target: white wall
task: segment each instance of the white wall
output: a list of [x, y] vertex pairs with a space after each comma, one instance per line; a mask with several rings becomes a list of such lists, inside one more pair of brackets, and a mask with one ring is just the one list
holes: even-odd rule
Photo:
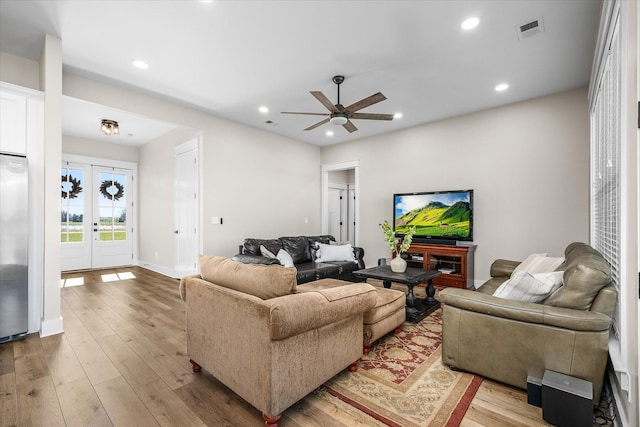
[[[245, 237], [277, 237], [283, 235], [317, 234], [320, 229], [320, 148], [223, 119], [176, 104], [66, 73], [63, 82], [63, 91], [66, 95], [174, 123], [201, 132], [201, 149], [202, 249], [204, 253], [226, 256], [233, 256]], [[180, 136], [174, 139], [160, 138], [141, 147], [139, 160], [140, 230], [140, 260], [173, 269], [173, 184], [173, 147], [187, 141]], [[211, 216], [223, 217], [223, 225], [211, 225]], [[155, 258], [155, 251], [163, 251], [162, 258]]]
[[109, 143], [72, 136], [66, 135], [62, 135], [62, 152], [66, 154], [83, 155], [81, 156], [100, 158], [137, 163], [139, 159], [139, 148], [120, 144]]
[[138, 169], [139, 209], [139, 236], [139, 264], [161, 272], [167, 272], [172, 270], [174, 266], [174, 241], [175, 237], [174, 208], [173, 202], [174, 194], [174, 147], [199, 136], [200, 132], [190, 128], [179, 127], [153, 141], [140, 147], [140, 160]]
[[6, 53], [0, 52], [0, 81], [6, 82], [31, 89], [40, 90], [40, 74], [39, 65], [37, 62], [11, 55]]
[[477, 245], [475, 281], [488, 279], [490, 265], [496, 258], [521, 259], [534, 252], [546, 252], [554, 256], [561, 256], [566, 245], [574, 240], [588, 242], [589, 196], [589, 121], [586, 89], [579, 89], [360, 140], [322, 148], [322, 163], [331, 163], [358, 159], [360, 163], [360, 243], [365, 249], [367, 265], [374, 265], [377, 259], [389, 255], [378, 224], [385, 220], [392, 220], [392, 197], [393, 193], [439, 190], [474, 189], [474, 241]]

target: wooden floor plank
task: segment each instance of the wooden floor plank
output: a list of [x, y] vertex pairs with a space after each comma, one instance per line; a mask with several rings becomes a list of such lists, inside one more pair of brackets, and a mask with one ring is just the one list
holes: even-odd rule
[[49, 376], [49, 371], [45, 360], [41, 343], [37, 334], [29, 334], [25, 340], [16, 341], [13, 345], [16, 380], [16, 384], [18, 385]]
[[259, 412], [238, 397], [233, 395], [226, 387], [214, 378], [207, 374], [201, 373], [202, 379], [191, 383], [175, 391], [176, 393], [197, 416], [209, 426], [232, 427], [236, 426], [249, 427], [263, 427], [264, 423]]
[[0, 426], [18, 426], [18, 405], [17, 390], [15, 380], [15, 372], [3, 374], [0, 375]]
[[64, 299], [75, 314], [89, 332], [95, 338], [99, 338], [104, 336], [113, 335], [113, 329], [92, 310], [77, 293], [75, 289], [71, 287], [71, 291], [65, 294]]
[[115, 427], [127, 427], [131, 426], [142, 427], [155, 427], [160, 425], [134, 391], [122, 377], [118, 377], [93, 386], [96, 392], [111, 421]]
[[68, 335], [69, 341], [82, 366], [84, 371], [94, 386], [101, 383], [121, 376], [121, 374], [88, 331], [85, 333], [72, 336]]
[[81, 379], [86, 378], [83, 368], [65, 334], [59, 334], [47, 337], [41, 339], [45, 361], [47, 365], [55, 385], [57, 386]]
[[14, 352], [12, 345], [7, 344], [5, 345], [0, 345], [0, 375], [8, 374], [11, 373], [15, 373]]
[[130, 386], [134, 388], [159, 380], [158, 376], [148, 365], [145, 361], [141, 358], [117, 335], [111, 335], [100, 340], [99, 345], [112, 362], [116, 368], [129, 384]]
[[185, 426], [200, 427], [207, 427], [173, 391], [162, 381], [159, 379], [137, 388], [136, 387], [135, 391], [149, 410], [163, 427]]
[[195, 380], [197, 376], [191, 371], [190, 364], [184, 363], [179, 363], [161, 349], [151, 340], [136, 329], [132, 327], [128, 327], [118, 330], [118, 334], [137, 355], [141, 357], [168, 386], [172, 389], [176, 389]]
[[67, 427], [83, 427], [87, 426], [98, 427], [111, 427], [112, 424], [103, 407], [93, 387], [87, 377], [82, 378], [71, 382], [66, 382], [60, 385], [56, 388], [61, 408]]
[[41, 427], [49, 427], [66, 426], [64, 421], [55, 387], [51, 376], [46, 376], [17, 384], [18, 408], [18, 426]]

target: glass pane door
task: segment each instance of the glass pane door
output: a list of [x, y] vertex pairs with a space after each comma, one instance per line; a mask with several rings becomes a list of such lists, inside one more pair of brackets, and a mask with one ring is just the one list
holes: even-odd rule
[[89, 166], [63, 162], [61, 169], [61, 246], [61, 262], [63, 271], [91, 268], [91, 213], [90, 203], [91, 197], [87, 190], [91, 190]]
[[130, 188], [132, 184], [131, 171], [122, 169], [100, 167], [94, 166], [94, 187], [96, 191], [94, 197], [93, 245], [93, 268], [97, 268], [124, 265], [130, 265], [132, 261], [132, 238], [131, 234], [132, 228], [128, 221], [131, 207]]

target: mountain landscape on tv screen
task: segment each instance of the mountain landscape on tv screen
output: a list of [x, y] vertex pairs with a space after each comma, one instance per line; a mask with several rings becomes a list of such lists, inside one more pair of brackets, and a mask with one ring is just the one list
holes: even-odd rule
[[425, 206], [405, 213], [396, 218], [395, 229], [397, 233], [405, 233], [410, 226], [416, 226], [416, 236], [444, 237], [451, 238], [464, 238], [469, 236], [470, 230], [470, 218], [471, 212], [469, 202], [457, 201], [450, 206], [438, 201], [433, 201]]

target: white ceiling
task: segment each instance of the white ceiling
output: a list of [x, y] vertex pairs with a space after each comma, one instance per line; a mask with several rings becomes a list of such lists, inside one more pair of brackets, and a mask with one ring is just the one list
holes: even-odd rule
[[[138, 115], [86, 101], [64, 96], [62, 106], [63, 111], [62, 118], [62, 124], [63, 134], [87, 139], [132, 146], [140, 146], [164, 134], [177, 127], [173, 124]], [[110, 119], [119, 123], [120, 135], [106, 135], [100, 131], [102, 119]]]
[[[590, 0], [520, 1], [200, 1], [0, 1], [0, 51], [35, 60], [39, 59], [45, 32], [59, 37], [63, 40], [63, 62], [66, 71], [117, 84], [197, 108], [225, 118], [313, 144], [325, 146], [585, 86], [590, 75], [601, 1]], [[380, 91], [388, 99], [359, 112], [373, 113], [403, 113], [403, 118], [392, 121], [353, 120], [359, 130], [351, 134], [342, 128], [327, 124], [310, 131], [302, 131], [323, 117], [282, 115], [280, 111], [323, 112], [327, 111], [308, 91], [321, 91], [336, 104], [336, 89], [330, 78], [338, 73], [347, 77], [341, 88], [341, 103], [347, 105]], [[516, 27], [542, 17], [545, 32], [523, 40], [518, 39]], [[470, 31], [461, 30], [460, 23], [469, 16], [479, 16], [481, 25]], [[132, 58], [148, 61], [150, 68], [142, 71], [131, 65]], [[495, 85], [507, 81], [510, 87], [506, 92], [494, 92]], [[79, 122], [69, 118], [68, 103], [64, 101], [64, 123]], [[86, 126], [94, 132], [100, 125], [88, 116]], [[270, 113], [259, 114], [258, 106], [268, 106]], [[327, 137], [324, 131], [332, 129], [335, 135]], [[141, 134], [134, 128], [123, 133]]]

